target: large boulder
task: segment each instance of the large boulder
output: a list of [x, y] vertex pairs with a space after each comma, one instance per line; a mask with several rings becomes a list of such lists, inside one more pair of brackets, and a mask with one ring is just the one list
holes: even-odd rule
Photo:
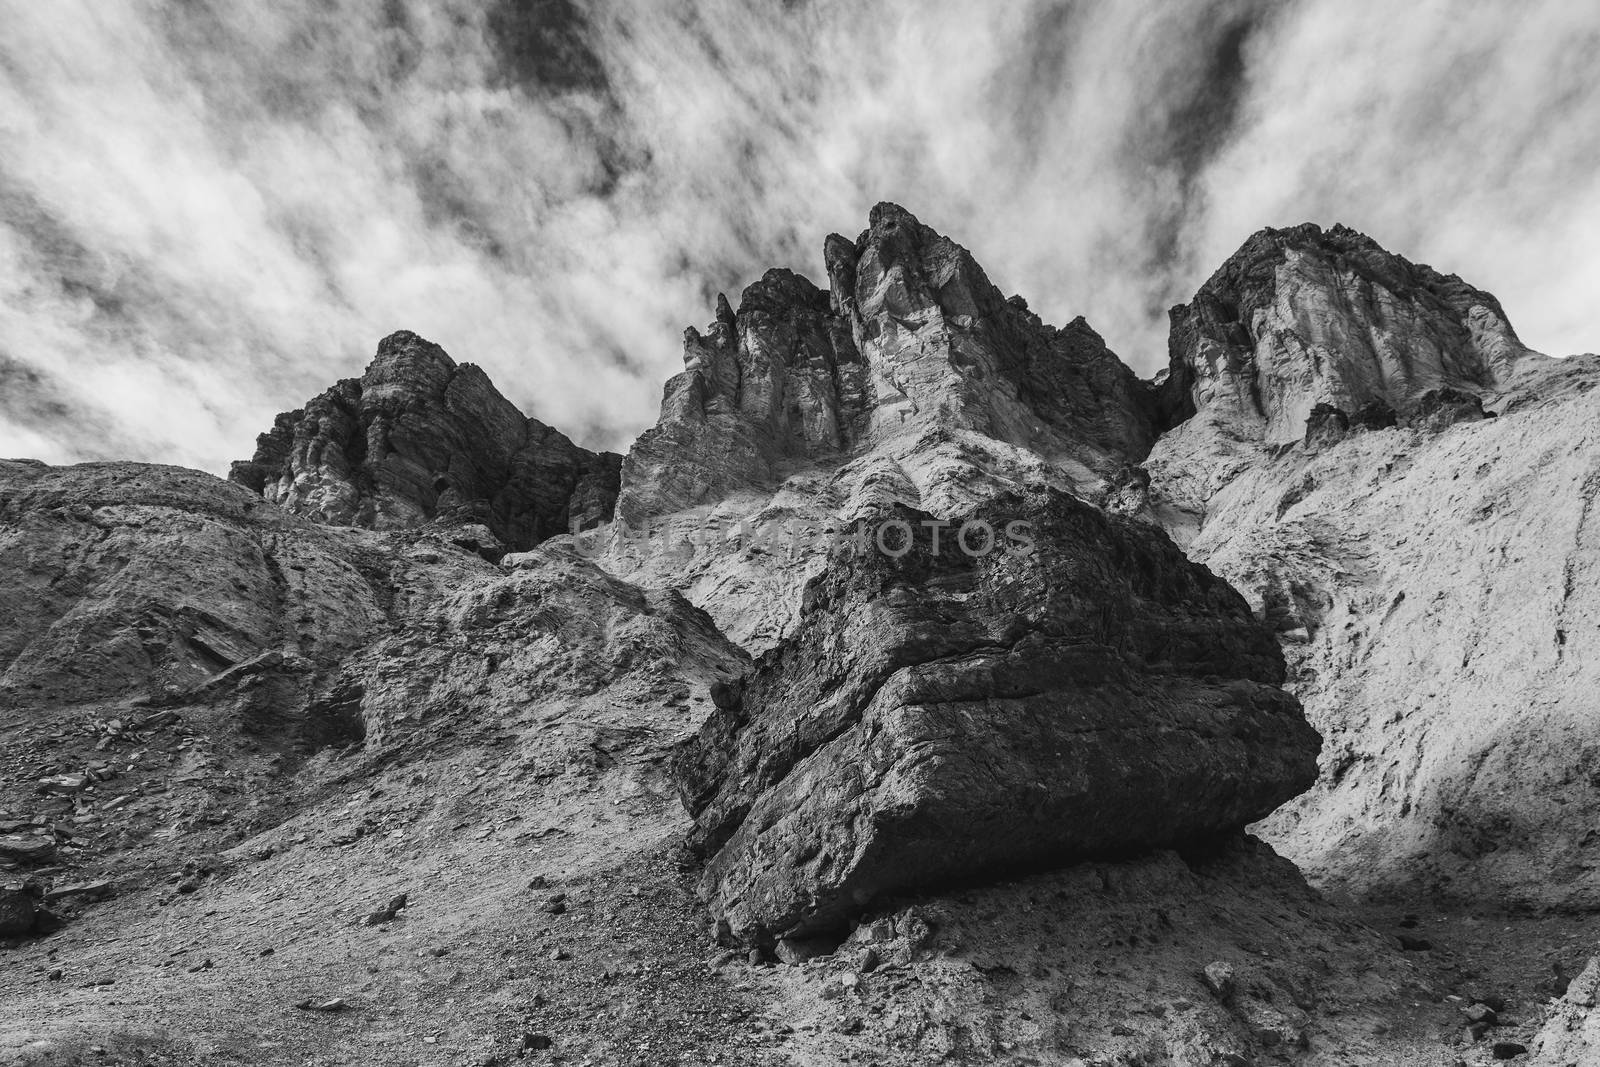
[[752, 944], [830, 930], [882, 893], [1059, 863], [1073, 858], [1198, 843], [1255, 821], [1312, 784], [1320, 740], [1282, 689], [1283, 661], [1269, 631], [1255, 623], [1242, 597], [1203, 568], [1190, 564], [1163, 534], [1052, 491], [999, 497], [934, 536], [933, 515], [903, 507], [886, 509], [858, 541], [841, 540], [823, 573], [808, 585], [798, 632], [764, 655], [745, 681], [719, 691], [717, 711], [675, 757], [673, 773], [695, 822], [690, 842], [706, 859], [703, 889], [727, 935]]

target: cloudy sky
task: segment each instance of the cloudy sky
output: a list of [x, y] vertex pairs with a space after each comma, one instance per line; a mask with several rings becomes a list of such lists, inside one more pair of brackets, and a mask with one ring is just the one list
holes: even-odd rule
[[481, 366], [522, 407], [591, 446], [621, 448], [654, 417], [664, 379], [679, 369], [681, 327], [708, 321], [715, 291], [735, 291], [775, 264], [820, 277], [824, 235], [860, 232], [872, 202], [893, 199], [971, 248], [998, 284], [1058, 323], [1082, 312], [1142, 374], [1164, 361], [1165, 308], [1185, 298], [1251, 232], [1265, 225], [1345, 221], [1395, 250], [1496, 292], [1529, 345], [1556, 355], [1600, 348], [1600, 12], [1574, 0], [1203, 0], [953, 1], [938, 0], [195, 0], [0, 0], [0, 456], [151, 459], [223, 471], [282, 410], [361, 370], [383, 334], [408, 327]]

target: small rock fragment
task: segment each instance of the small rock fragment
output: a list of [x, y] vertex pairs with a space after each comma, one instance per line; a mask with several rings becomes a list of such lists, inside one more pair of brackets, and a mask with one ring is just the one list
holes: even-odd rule
[[1218, 1000], [1226, 1002], [1232, 998], [1236, 989], [1236, 977], [1233, 967], [1224, 961], [1214, 961], [1205, 967], [1202, 974], [1204, 982]]
[[774, 947], [774, 953], [781, 962], [791, 965], [797, 965], [822, 956], [830, 955], [837, 947], [837, 940], [825, 938], [781, 938]]
[[315, 998], [307, 998], [294, 1005], [297, 1009], [325, 1013], [335, 1013], [345, 1010], [348, 1006], [346, 1001], [342, 998], [334, 998], [324, 1001], [320, 1001]]
[[77, 898], [92, 900], [99, 900], [113, 895], [113, 886], [109, 881], [96, 880], [88, 882], [76, 883], [53, 888], [45, 892], [44, 899], [47, 904]]
[[363, 917], [362, 924], [369, 927], [384, 924], [394, 920], [400, 911], [408, 906], [408, 897], [407, 893], [401, 893], [390, 900], [386, 906]]
[[0, 886], [0, 936], [26, 935], [34, 931], [36, 908], [32, 897], [19, 886]]

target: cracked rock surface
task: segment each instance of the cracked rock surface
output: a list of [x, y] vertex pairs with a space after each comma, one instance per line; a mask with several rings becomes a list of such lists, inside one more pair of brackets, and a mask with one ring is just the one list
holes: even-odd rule
[[[674, 776], [696, 823], [690, 842], [708, 858], [702, 888], [727, 934], [756, 943], [832, 930], [880, 894], [1094, 855], [1195, 843], [1239, 829], [1311, 784], [1319, 742], [1293, 699], [1277, 688], [1283, 669], [1277, 646], [1230, 587], [1187, 561], [1159, 531], [1105, 514], [1063, 493], [1000, 498], [969, 516], [999, 529], [1023, 519], [1036, 539], [1028, 551], [969, 556], [947, 541], [937, 555], [925, 540], [898, 558], [846, 544], [808, 586], [798, 633], [764, 655], [744, 683], [719, 691], [716, 710], [674, 761]], [[883, 514], [913, 530], [932, 516], [898, 507]]]

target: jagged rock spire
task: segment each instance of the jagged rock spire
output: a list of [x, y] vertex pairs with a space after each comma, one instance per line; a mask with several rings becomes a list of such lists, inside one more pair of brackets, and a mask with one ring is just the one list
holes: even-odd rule
[[1007, 301], [966, 249], [925, 225], [898, 204], [880, 203], [870, 212], [868, 229], [855, 240], [831, 233], [822, 248], [830, 288], [826, 293], [795, 272], [774, 269], [744, 291], [736, 311], [720, 296], [713, 326], [686, 332], [684, 372], [667, 385], [660, 422], [637, 441], [624, 466], [621, 513], [632, 520], [714, 501], [741, 487], [768, 485], [793, 463], [847, 455], [901, 436], [967, 430], [1044, 454], [1088, 484], [1143, 456], [1153, 440], [1154, 404], [1147, 390], [1081, 318], [1060, 329], [1046, 325], [1020, 301]]

